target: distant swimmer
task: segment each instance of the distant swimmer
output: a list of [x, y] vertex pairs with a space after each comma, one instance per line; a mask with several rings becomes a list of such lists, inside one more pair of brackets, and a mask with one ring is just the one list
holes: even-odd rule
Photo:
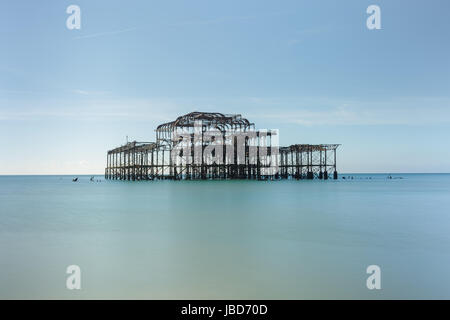
[[78, 177], [75, 178], [71, 181], [76, 182], [78, 181]]
[[94, 177], [93, 175], [90, 179], [90, 181], [94, 181]]

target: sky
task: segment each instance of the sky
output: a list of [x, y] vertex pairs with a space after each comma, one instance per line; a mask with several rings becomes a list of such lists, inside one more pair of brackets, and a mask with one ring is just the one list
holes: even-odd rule
[[[280, 129], [280, 144], [309, 143], [338, 143], [338, 172], [450, 172], [450, 2], [446, 0], [423, 0], [269, 1], [262, 0], [154, 1], [52, 0], [30, 1], [2, 1], [0, 12], [0, 174], [100, 174], [104, 172], [107, 151], [130, 140], [154, 141], [156, 125], [193, 111], [208, 111], [241, 114], [262, 129]], [[381, 10], [381, 30], [369, 30], [366, 25], [368, 5], [377, 4]], [[66, 28], [67, 7], [73, 4], [81, 8], [81, 30]]]

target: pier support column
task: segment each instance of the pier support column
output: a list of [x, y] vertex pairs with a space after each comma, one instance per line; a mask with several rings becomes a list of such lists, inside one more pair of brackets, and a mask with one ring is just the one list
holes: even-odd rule
[[336, 180], [338, 179], [338, 175], [336, 167], [337, 162], [336, 157], [336, 148], [334, 151], [334, 168], [333, 179]]

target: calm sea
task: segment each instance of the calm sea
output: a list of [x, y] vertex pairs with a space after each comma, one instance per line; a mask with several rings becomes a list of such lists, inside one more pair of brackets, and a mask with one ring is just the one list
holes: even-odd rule
[[[387, 180], [387, 174], [357, 175], [352, 179], [320, 181], [150, 181], [134, 182], [106, 181], [100, 176], [92, 183], [88, 176], [80, 176], [79, 182], [72, 182], [72, 176], [0, 176], [0, 298], [73, 298], [220, 299], [243, 299], [362, 298], [450, 298], [450, 174], [397, 174]], [[66, 267], [77, 264], [81, 269], [81, 290], [66, 290]], [[366, 285], [368, 265], [378, 265], [381, 269], [381, 290], [368, 290]]]

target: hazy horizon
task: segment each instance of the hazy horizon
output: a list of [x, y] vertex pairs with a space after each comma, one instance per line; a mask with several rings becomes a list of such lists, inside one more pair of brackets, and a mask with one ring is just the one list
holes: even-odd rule
[[[450, 172], [338, 172], [340, 177], [348, 175], [384, 175], [382, 174], [403, 175], [401, 174], [409, 175], [418, 174], [416, 175], [425, 174], [450, 174]], [[0, 174], [0, 176], [87, 176], [85, 177], [94, 176], [103, 176], [105, 173], [84, 173], [80, 174], [72, 173], [62, 173], [60, 174]]]

